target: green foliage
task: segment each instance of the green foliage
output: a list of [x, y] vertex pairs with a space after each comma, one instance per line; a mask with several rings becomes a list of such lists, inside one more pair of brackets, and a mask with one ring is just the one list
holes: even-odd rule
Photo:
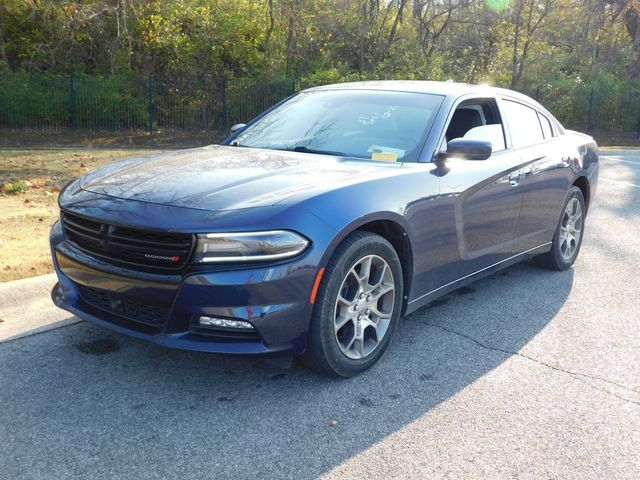
[[28, 185], [25, 181], [19, 180], [12, 183], [6, 183], [2, 189], [4, 193], [9, 194], [15, 194], [24, 192], [28, 189]]
[[[371, 79], [446, 79], [511, 87], [531, 93], [549, 103], [562, 121], [577, 128], [602, 128], [593, 111], [597, 109], [618, 131], [636, 129], [638, 82], [640, 75], [640, 31], [632, 20], [640, 17], [639, 2], [600, 0], [299, 0], [85, 0], [70, 2], [53, 0], [0, 0], [0, 127], [71, 126], [88, 130], [148, 128], [152, 119], [152, 128], [211, 128], [246, 119], [298, 88], [330, 83]], [[151, 86], [147, 82], [150, 75], [155, 79]], [[71, 85], [69, 73], [76, 75]]]
[[614, 72], [619, 75], [640, 71], [640, 31], [627, 23], [640, 14], [635, 2], [619, 2], [614, 12], [607, 0], [490, 0], [480, 1], [384, 0], [137, 0], [60, 2], [56, 0], [3, 0], [0, 5], [0, 71], [66, 74], [70, 72], [104, 75], [151, 74], [176, 78], [182, 76], [206, 76], [234, 78], [282, 77], [317, 78], [321, 82], [355, 78], [423, 78], [494, 83], [509, 86], [562, 75], [589, 80], [596, 72]]

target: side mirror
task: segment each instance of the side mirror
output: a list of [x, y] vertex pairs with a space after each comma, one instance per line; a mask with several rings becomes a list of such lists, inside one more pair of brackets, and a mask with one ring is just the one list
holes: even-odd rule
[[492, 143], [485, 140], [462, 138], [457, 138], [447, 142], [447, 150], [445, 154], [446, 158], [459, 158], [469, 160], [485, 160], [491, 156], [492, 150]]
[[245, 128], [246, 126], [247, 125], [243, 123], [239, 123], [232, 126], [230, 130], [232, 132], [230, 133], [235, 133]]

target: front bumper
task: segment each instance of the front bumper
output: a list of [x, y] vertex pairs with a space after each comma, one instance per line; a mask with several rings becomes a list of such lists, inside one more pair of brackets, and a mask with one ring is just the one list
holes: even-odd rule
[[[312, 307], [309, 300], [317, 268], [312, 260], [316, 255], [310, 251], [300, 258], [276, 265], [243, 267], [235, 270], [190, 272], [178, 275], [160, 275], [128, 270], [89, 256], [65, 242], [60, 224], [56, 222], [51, 231], [51, 246], [54, 266], [59, 281], [52, 291], [52, 299], [55, 304], [81, 318], [106, 328], [172, 348], [229, 354], [270, 355], [297, 355], [305, 350]], [[160, 305], [166, 307], [166, 319], [157, 325], [132, 320], [130, 315], [117, 313], [119, 305], [110, 304], [99, 306], [87, 295], [87, 291], [105, 292], [135, 303], [137, 309], [145, 305]], [[252, 335], [245, 336], [213, 331], [204, 334], [191, 328], [192, 319], [201, 315], [243, 320], [252, 324], [256, 330]]]

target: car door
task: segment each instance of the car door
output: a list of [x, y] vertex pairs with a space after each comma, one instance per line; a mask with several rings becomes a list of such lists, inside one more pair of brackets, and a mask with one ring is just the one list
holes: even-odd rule
[[554, 126], [546, 115], [526, 103], [509, 98], [503, 98], [500, 104], [509, 127], [512, 141], [521, 159], [522, 167], [518, 172], [518, 188], [522, 195], [521, 207], [514, 237], [514, 247], [516, 251], [521, 252], [533, 249], [551, 241], [560, 214], [560, 210], [568, 187], [569, 176], [567, 172], [567, 165], [562, 163], [560, 140], [555, 134]]
[[[514, 255], [514, 236], [520, 209], [522, 194], [518, 187], [521, 158], [511, 147], [503, 120], [495, 98], [466, 99], [456, 107], [456, 111], [471, 106], [479, 106], [483, 113], [481, 124], [470, 128], [467, 132], [456, 131], [464, 137], [492, 140], [493, 152], [489, 158], [481, 161], [447, 158], [440, 167], [440, 199], [451, 206], [451, 230], [456, 234], [442, 240], [448, 244], [450, 253], [445, 264], [436, 270], [435, 275], [439, 287], [505, 260]], [[445, 132], [453, 130], [449, 124]], [[455, 121], [455, 111], [450, 121]], [[466, 121], [468, 127], [474, 123]]]

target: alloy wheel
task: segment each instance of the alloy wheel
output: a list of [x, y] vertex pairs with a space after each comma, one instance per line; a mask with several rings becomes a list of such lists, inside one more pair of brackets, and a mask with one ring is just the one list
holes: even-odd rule
[[560, 253], [565, 261], [570, 261], [576, 252], [579, 245], [582, 232], [583, 220], [582, 208], [581, 204], [577, 198], [572, 198], [567, 204], [564, 211], [559, 233], [559, 243]]
[[342, 353], [350, 359], [362, 359], [372, 354], [385, 336], [389, 328], [393, 311], [395, 298], [395, 283], [393, 274], [387, 262], [378, 255], [368, 255], [358, 260], [350, 269], [343, 280], [335, 305], [334, 314], [334, 328], [335, 338]]

